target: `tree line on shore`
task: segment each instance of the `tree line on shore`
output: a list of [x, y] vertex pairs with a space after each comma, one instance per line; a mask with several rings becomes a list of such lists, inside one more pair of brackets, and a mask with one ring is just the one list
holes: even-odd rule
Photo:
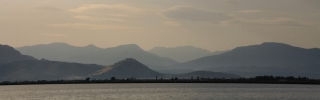
[[0, 85], [14, 85], [35, 84], [76, 84], [97, 83], [256, 83], [277, 84], [320, 84], [320, 79], [310, 79], [306, 77], [301, 77], [285, 76], [287, 77], [281, 76], [270, 76], [264, 75], [266, 76], [259, 76], [247, 78], [232, 78], [228, 79], [224, 78], [210, 78], [200, 77], [198, 76], [194, 78], [192, 77], [189, 79], [175, 77], [169, 78], [162, 78], [158, 79], [158, 77], [146, 79], [142, 79], [131, 77], [132, 78], [120, 79], [115, 78], [117, 77], [112, 77], [109, 79], [90, 79], [90, 77], [84, 78], [86, 79], [74, 80], [62, 80], [64, 79], [56, 80], [47, 80], [27, 81], [29, 80], [21, 81], [13, 81], [15, 82], [9, 81], [4, 81], [0, 83]]

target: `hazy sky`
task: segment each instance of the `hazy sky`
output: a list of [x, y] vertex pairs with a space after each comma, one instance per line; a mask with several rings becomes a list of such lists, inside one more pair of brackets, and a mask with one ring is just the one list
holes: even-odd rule
[[146, 50], [159, 46], [170, 47], [190, 45], [207, 49], [212, 51], [232, 49], [238, 46], [257, 44], [264, 42], [280, 42], [307, 48], [320, 47], [320, 0], [0, 0], [0, 44], [7, 44], [16, 47], [39, 44], [46, 44], [54, 42], [64, 42], [72, 45], [83, 46], [90, 44], [105, 48], [125, 44], [137, 44]]

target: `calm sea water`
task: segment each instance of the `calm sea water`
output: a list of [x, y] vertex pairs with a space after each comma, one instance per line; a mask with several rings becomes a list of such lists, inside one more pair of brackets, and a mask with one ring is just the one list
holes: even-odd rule
[[151, 84], [141, 83], [136, 84], [134, 83], [130, 83], [126, 84], [70, 84], [48, 85], [26, 85], [4, 86], [0, 86], [0, 100], [24, 100], [28, 99], [35, 100], [108, 100], [112, 99], [131, 100], [173, 100], [189, 99], [193, 100], [195, 99], [208, 100], [320, 100], [320, 85], [290, 85], [268, 84], [218, 84], [208, 83], [171, 83], [149, 83]]

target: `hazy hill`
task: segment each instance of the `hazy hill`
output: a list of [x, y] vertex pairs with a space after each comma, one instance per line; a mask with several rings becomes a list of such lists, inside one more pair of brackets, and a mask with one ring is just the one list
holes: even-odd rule
[[70, 61], [70, 57], [75, 56], [79, 54], [85, 54], [93, 52], [98, 52], [104, 50], [101, 48], [99, 48], [93, 45], [89, 45], [84, 47], [78, 47], [74, 46], [64, 43], [53, 43], [49, 44], [43, 44], [31, 46], [26, 46], [18, 48], [15, 48], [23, 54], [30, 55], [37, 58], [38, 59], [42, 59], [42, 58], [50, 60], [59, 61]]
[[11, 47], [7, 45], [1, 45], [0, 43], [0, 65], [11, 62], [25, 60], [36, 60], [36, 59], [30, 56], [24, 55], [23, 55], [18, 51]]
[[149, 52], [156, 54], [163, 57], [167, 57], [179, 62], [184, 62], [189, 61], [203, 57], [208, 56], [221, 54], [225, 52], [226, 51], [221, 51], [213, 52], [203, 49], [191, 46], [178, 46], [180, 47], [170, 48], [160, 47], [156, 47], [148, 51]]
[[286, 44], [278, 43], [262, 43], [264, 44], [238, 47], [226, 53], [218, 55], [205, 57], [184, 63], [176, 66], [177, 68], [192, 69], [197, 69], [195, 70], [204, 69], [218, 71], [233, 72], [241, 75], [248, 74], [247, 76], [259, 74], [267, 74], [290, 75], [303, 75], [307, 75], [311, 76], [317, 74], [313, 70], [318, 70], [320, 66], [320, 50], [315, 48], [316, 49], [307, 49], [291, 46]]
[[108, 79], [112, 77], [121, 78], [129, 78], [133, 77], [138, 78], [155, 78], [156, 76], [161, 77], [164, 75], [162, 74], [150, 69], [145, 65], [141, 63], [134, 59], [130, 58], [127, 58], [114, 64], [101, 70], [100, 70], [96, 73], [95, 73], [93, 77], [99, 78], [101, 79], [108, 78]]
[[225, 73], [219, 72], [203, 71], [196, 71], [192, 72], [183, 74], [177, 75], [177, 77], [182, 78], [186, 78], [190, 79], [192, 76], [194, 80], [195, 79], [199, 76], [199, 77], [208, 78], [238, 78], [242, 77], [238, 75]]
[[50, 60], [61, 61], [73, 62], [82, 63], [91, 63], [103, 65], [110, 65], [115, 63], [123, 59], [128, 58], [134, 58], [149, 66], [150, 68], [155, 69], [165, 69], [164, 66], [168, 66], [170, 65], [177, 64], [177, 62], [169, 58], [161, 57], [151, 53], [147, 52], [142, 49], [137, 45], [134, 44], [122, 45], [115, 47], [103, 49], [104, 48], [99, 48], [93, 45], [91, 45], [84, 47], [79, 47], [73, 46], [63, 43], [54, 43], [50, 44], [42, 45], [29, 46], [17, 48], [21, 53], [33, 56], [37, 58], [42, 58]]
[[55, 61], [35, 60], [25, 60], [23, 61], [18, 61], [5, 64], [1, 66], [0, 67], [0, 80], [5, 81], [12, 81], [19, 80], [17, 81], [30, 80], [48, 80], [67, 79], [83, 79], [87, 77], [88, 75], [93, 73], [105, 67], [102, 66], [93, 64], [87, 64], [71, 63], [59, 62]]

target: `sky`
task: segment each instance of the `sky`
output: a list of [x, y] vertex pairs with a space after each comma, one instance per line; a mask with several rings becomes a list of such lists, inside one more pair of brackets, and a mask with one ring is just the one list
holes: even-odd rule
[[85, 46], [91, 44], [104, 48], [127, 44], [136, 44], [148, 51], [154, 47], [194, 46], [212, 51], [225, 50], [229, 50], [239, 46], [258, 44], [265, 42], [279, 42], [305, 48], [320, 48], [320, 0], [0, 0], [0, 44], [6, 44], [15, 47], [27, 46], [39, 44], [47, 44], [55, 42], [62, 42], [77, 46]]

